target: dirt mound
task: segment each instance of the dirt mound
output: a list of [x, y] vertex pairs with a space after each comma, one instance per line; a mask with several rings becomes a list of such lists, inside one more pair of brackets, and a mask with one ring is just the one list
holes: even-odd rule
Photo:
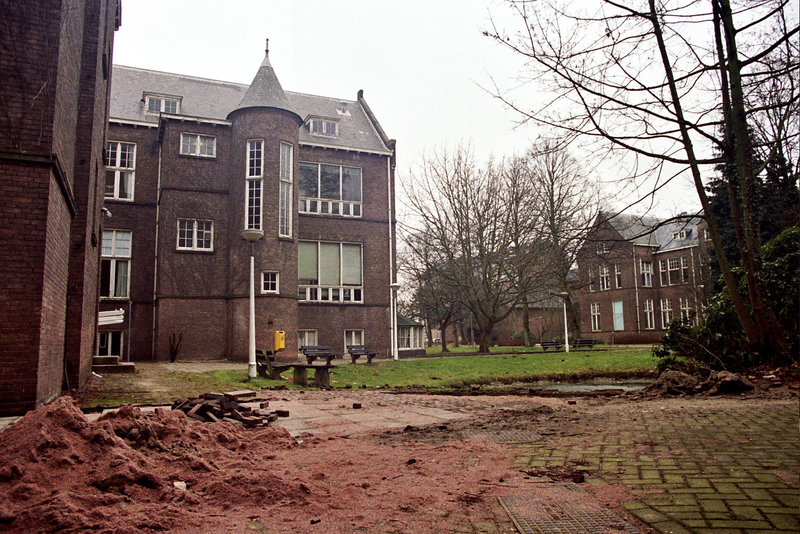
[[673, 370], [667, 370], [662, 373], [655, 382], [641, 391], [638, 395], [647, 397], [702, 394], [709, 395], [734, 394], [751, 391], [755, 388], [754, 384], [744, 376], [726, 371], [714, 372], [704, 381], [682, 372]]

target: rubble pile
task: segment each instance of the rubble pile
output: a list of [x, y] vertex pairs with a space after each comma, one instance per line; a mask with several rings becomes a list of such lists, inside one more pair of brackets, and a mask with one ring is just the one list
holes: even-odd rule
[[639, 396], [688, 395], [701, 394], [708, 395], [735, 394], [754, 390], [755, 386], [748, 378], [739, 374], [726, 371], [712, 372], [708, 378], [703, 380], [677, 370], [668, 370], [663, 372], [655, 382], [639, 392]]
[[258, 408], [251, 408], [243, 405], [241, 401], [249, 399], [252, 401], [257, 394], [249, 389], [223, 393], [206, 393], [197, 398], [177, 401], [172, 405], [172, 410], [180, 410], [193, 419], [204, 422], [219, 422], [224, 421], [240, 425], [248, 428], [263, 427], [274, 421], [279, 417], [289, 417], [288, 411], [282, 410], [267, 412], [262, 411], [270, 405], [268, 401], [261, 402]]

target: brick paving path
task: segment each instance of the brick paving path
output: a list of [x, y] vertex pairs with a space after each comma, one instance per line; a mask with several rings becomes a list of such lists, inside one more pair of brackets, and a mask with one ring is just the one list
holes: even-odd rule
[[798, 517], [798, 400], [753, 402], [728, 399], [698, 399], [690, 401], [673, 399], [668, 401], [630, 403], [601, 408], [588, 406], [577, 428], [563, 430], [577, 434], [564, 438], [550, 437], [530, 445], [516, 459], [516, 467], [541, 469], [571, 467], [588, 471], [590, 478], [613, 484], [623, 484], [636, 499], [626, 503], [625, 508], [634, 516], [657, 531], [677, 533], [798, 532], [800, 528]]

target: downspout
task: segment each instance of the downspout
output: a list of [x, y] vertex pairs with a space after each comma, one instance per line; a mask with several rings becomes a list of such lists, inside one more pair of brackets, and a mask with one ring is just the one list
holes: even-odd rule
[[635, 245], [632, 245], [633, 274], [634, 283], [635, 291], [635, 297], [636, 325], [637, 333], [641, 333], [640, 320], [640, 305], [639, 298], [638, 277], [636, 269], [636, 263]]
[[154, 253], [153, 304], [152, 339], [151, 344], [151, 360], [156, 360], [156, 345], [157, 323], [158, 308], [157, 303], [158, 271], [158, 261], [160, 212], [161, 188], [162, 166], [162, 143], [161, 135], [159, 135], [158, 157], [157, 178], [157, 188], [156, 213], [155, 228]]
[[390, 354], [392, 359], [397, 360], [399, 357], [397, 349], [396, 328], [396, 304], [394, 284], [394, 254], [392, 224], [393, 216], [393, 210], [392, 203], [393, 199], [392, 192], [391, 167], [391, 156], [387, 156], [387, 189], [388, 235], [389, 281], [388, 285], [390, 292], [390, 305], [389, 309], [390, 317]]

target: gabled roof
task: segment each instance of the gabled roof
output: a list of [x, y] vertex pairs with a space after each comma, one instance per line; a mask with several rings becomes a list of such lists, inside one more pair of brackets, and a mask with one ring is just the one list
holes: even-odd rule
[[[666, 222], [662, 219], [649, 216], [642, 216], [626, 214], [620, 214], [608, 219], [609, 224], [627, 241], [639, 245], [656, 246], [658, 251], [662, 251], [689, 246], [697, 245], [699, 242], [697, 234], [697, 226], [703, 219], [699, 217], [689, 216]], [[681, 231], [685, 230], [685, 239], [680, 239], [673, 236]], [[601, 213], [598, 218], [607, 216]]]
[[[144, 112], [144, 94], [149, 93], [181, 97], [180, 115], [195, 118], [219, 120], [225, 121], [232, 110], [239, 108], [242, 103], [251, 102], [247, 94], [252, 84], [248, 85], [124, 66], [115, 65], [113, 69], [109, 113], [110, 119], [158, 124], [159, 115]], [[299, 129], [299, 139], [301, 144], [390, 155], [394, 152], [379, 134], [382, 130], [377, 122], [365, 109], [364, 99], [348, 100], [283, 91], [288, 103], [286, 108], [298, 114], [304, 121], [309, 117], [327, 117], [338, 121], [338, 134], [336, 138], [322, 137], [311, 135], [307, 123]], [[349, 114], [338, 114], [337, 109], [342, 109], [342, 103]], [[262, 72], [260, 67], [254, 83]], [[258, 98], [254, 94], [252, 102]]]
[[[635, 244], [656, 246], [658, 245], [653, 232], [661, 220], [654, 217], [625, 214], [619, 214], [607, 220], [616, 231], [626, 240]], [[597, 218], [604, 218], [609, 216], [601, 211]]]

